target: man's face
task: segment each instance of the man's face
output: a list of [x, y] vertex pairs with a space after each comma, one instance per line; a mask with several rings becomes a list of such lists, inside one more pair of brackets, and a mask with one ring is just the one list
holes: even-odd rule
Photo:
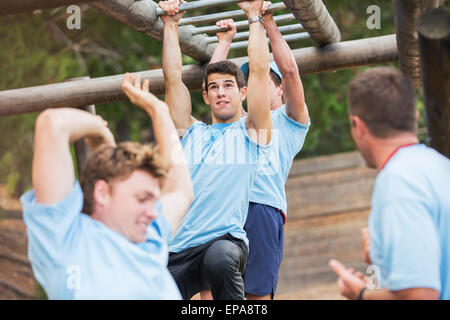
[[121, 233], [129, 240], [134, 243], [145, 242], [148, 225], [157, 218], [157, 213], [155, 207], [155, 202], [159, 199], [161, 194], [159, 180], [143, 170], [136, 170], [125, 180], [115, 182], [109, 185], [109, 197], [107, 202], [104, 207], [105, 213], [103, 222], [112, 229]]
[[203, 95], [205, 102], [210, 106], [213, 116], [213, 120], [224, 122], [232, 120], [237, 121], [240, 117], [240, 112], [242, 107], [242, 103], [246, 97], [246, 87], [239, 89], [236, 79], [233, 75], [225, 74], [213, 73], [208, 76], [208, 92], [204, 91]]

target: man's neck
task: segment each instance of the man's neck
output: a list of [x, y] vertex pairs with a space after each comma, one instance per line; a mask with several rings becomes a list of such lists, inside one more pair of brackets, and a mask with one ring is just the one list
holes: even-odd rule
[[238, 121], [241, 117], [241, 111], [231, 118], [227, 120], [223, 120], [216, 117], [212, 114], [212, 124], [223, 124], [232, 123]]
[[419, 142], [417, 138], [414, 134], [408, 133], [404, 133], [391, 138], [383, 139], [375, 138], [373, 152], [375, 162], [377, 170], [381, 170], [390, 156], [398, 149], [404, 146], [415, 144]]

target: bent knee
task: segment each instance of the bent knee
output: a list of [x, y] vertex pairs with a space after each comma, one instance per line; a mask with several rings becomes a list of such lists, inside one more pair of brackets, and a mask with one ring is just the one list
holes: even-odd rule
[[208, 273], [212, 273], [218, 275], [232, 273], [236, 272], [240, 272], [241, 267], [243, 258], [242, 255], [242, 249], [238, 245], [231, 241], [227, 240], [219, 240], [210, 246], [205, 254], [203, 262], [205, 268]]

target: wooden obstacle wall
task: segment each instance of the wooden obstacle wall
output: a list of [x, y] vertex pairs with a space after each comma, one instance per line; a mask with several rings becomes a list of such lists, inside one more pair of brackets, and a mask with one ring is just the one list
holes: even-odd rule
[[[363, 160], [358, 152], [352, 152], [301, 160], [294, 162], [286, 187], [288, 204], [288, 217], [285, 228], [285, 249], [279, 276], [278, 288], [277, 292], [280, 298], [297, 298], [301, 299], [338, 297], [337, 289], [335, 285], [337, 277], [328, 266], [328, 261], [332, 258], [337, 258], [347, 266], [365, 272], [367, 265], [362, 261], [361, 244], [361, 229], [367, 225], [371, 198], [376, 171], [366, 168]], [[316, 289], [330, 286], [333, 290], [332, 294], [325, 296], [315, 293]]]

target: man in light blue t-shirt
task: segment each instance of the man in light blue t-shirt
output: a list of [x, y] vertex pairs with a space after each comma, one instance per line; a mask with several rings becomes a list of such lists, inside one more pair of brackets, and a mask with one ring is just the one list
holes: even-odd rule
[[[262, 0], [244, 1], [238, 3], [249, 19], [249, 39], [248, 52], [251, 72], [247, 91], [242, 73], [237, 65], [229, 61], [223, 61], [207, 66], [203, 95], [205, 102], [211, 107], [212, 125], [207, 125], [193, 118], [191, 114], [192, 109], [189, 92], [182, 81], [181, 75], [182, 61], [178, 38], [178, 22], [184, 13], [178, 13], [179, 0], [159, 2], [160, 7], [168, 14], [161, 17], [164, 24], [163, 57], [163, 68], [166, 85], [166, 100], [177, 129], [182, 130], [182, 143], [188, 162], [194, 189], [194, 200], [170, 246], [169, 269], [177, 283], [183, 298], [188, 299], [201, 290], [210, 289], [215, 299], [244, 299], [244, 286], [242, 276], [246, 263], [248, 242], [244, 228], [248, 207], [250, 190], [258, 169], [262, 164], [271, 136], [272, 122], [270, 114], [269, 79], [269, 51], [261, 16]], [[247, 98], [248, 116], [241, 118], [242, 102]]]
[[[36, 122], [34, 153], [32, 171], [33, 189], [21, 197], [28, 237], [28, 253], [36, 279], [43, 287], [50, 299], [180, 299], [180, 293], [167, 268], [168, 254], [168, 243], [192, 201], [193, 193], [188, 170], [176, 131], [165, 104], [148, 92], [149, 82], [145, 80], [142, 86], [139, 76], [132, 85], [132, 75], [126, 75], [123, 84], [123, 89], [133, 103], [145, 110], [153, 120], [158, 152], [153, 146], [127, 142], [116, 145], [106, 122], [99, 117], [77, 109], [49, 109], [40, 114]], [[69, 143], [85, 137], [93, 152], [81, 173], [80, 184], [75, 179]]]
[[409, 79], [393, 68], [379, 67], [367, 71], [357, 76], [349, 86], [349, 111], [352, 135], [357, 146], [369, 167], [380, 171], [376, 179], [372, 199], [372, 206], [369, 221], [369, 238], [365, 240], [365, 260], [372, 265], [372, 269], [378, 277], [369, 283], [367, 277], [346, 268], [336, 260], [331, 260], [330, 265], [339, 277], [338, 283], [341, 294], [350, 299], [450, 299], [450, 160], [429, 147], [418, 143], [415, 132], [416, 124], [416, 103], [414, 87]]
[[[303, 146], [310, 124], [307, 106], [304, 100], [304, 92], [297, 65], [289, 46], [281, 34], [271, 12], [266, 11], [270, 3], [265, 1], [261, 12], [264, 20], [264, 26], [270, 41], [275, 61], [270, 63], [270, 75], [269, 82], [271, 113], [273, 124], [273, 132], [270, 151], [264, 166], [258, 172], [250, 193], [248, 214], [244, 229], [249, 240], [249, 254], [244, 279], [246, 298], [250, 300], [273, 299], [278, 281], [278, 274], [282, 259], [284, 243], [284, 223], [286, 219], [287, 209], [285, 186], [293, 160]], [[218, 43], [210, 63], [225, 60], [229, 52], [231, 42], [237, 30], [232, 19], [218, 21], [217, 25], [227, 31], [217, 33]], [[249, 76], [248, 61], [240, 67], [246, 77]], [[202, 292], [202, 299], [210, 298], [206, 292]], [[288, 103], [283, 105], [283, 96]]]

